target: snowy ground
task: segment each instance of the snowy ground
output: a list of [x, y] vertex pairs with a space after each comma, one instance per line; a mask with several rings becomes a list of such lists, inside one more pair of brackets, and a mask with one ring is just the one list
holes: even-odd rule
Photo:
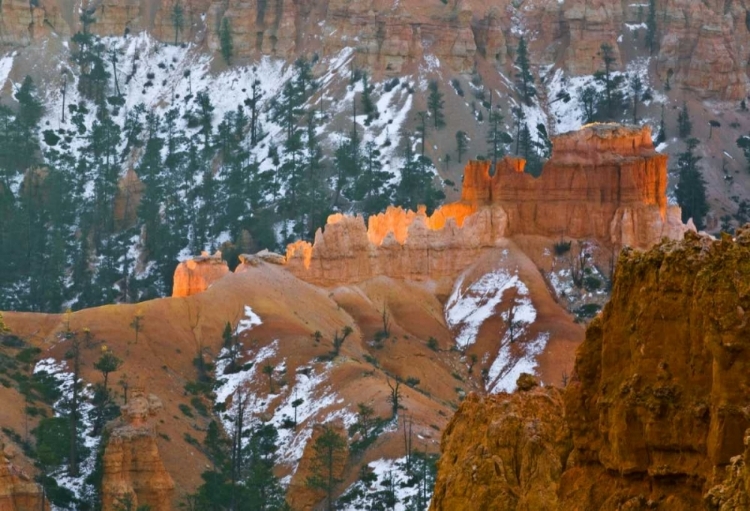
[[[416, 509], [416, 499], [420, 489], [419, 485], [409, 486], [408, 483], [410, 476], [406, 470], [406, 457], [396, 459], [380, 459], [369, 463], [368, 466], [376, 477], [375, 481], [369, 484], [359, 481], [350, 486], [343, 494], [359, 492], [359, 497], [337, 509], [341, 511], [356, 511], [368, 509], [372, 509], [371, 504], [373, 496], [379, 492], [391, 491], [395, 497], [396, 503], [394, 507], [385, 508], [394, 511], [404, 511]], [[431, 484], [426, 494], [431, 495], [433, 489]], [[429, 509], [429, 502], [423, 509]]]
[[[312, 434], [313, 424], [323, 424], [339, 419], [347, 428], [355, 423], [356, 415], [348, 410], [341, 399], [332, 389], [327, 379], [331, 364], [324, 363], [311, 367], [298, 367], [293, 381], [282, 388], [277, 382], [271, 395], [267, 374], [262, 373], [264, 365], [273, 363], [276, 378], [287, 370], [286, 361], [278, 359], [278, 340], [267, 345], [256, 349], [245, 350], [241, 359], [252, 363], [246, 364], [242, 370], [232, 374], [224, 374], [230, 362], [226, 348], [221, 351], [216, 366], [217, 382], [215, 388], [216, 404], [225, 404], [231, 397], [231, 404], [221, 416], [223, 426], [228, 433], [232, 431], [239, 401], [244, 396], [247, 400], [244, 424], [248, 426], [260, 420], [261, 415], [278, 429], [279, 460], [294, 471]], [[263, 323], [250, 306], [245, 306], [245, 317], [240, 322], [243, 333]], [[287, 426], [295, 417], [296, 410], [297, 429]]]

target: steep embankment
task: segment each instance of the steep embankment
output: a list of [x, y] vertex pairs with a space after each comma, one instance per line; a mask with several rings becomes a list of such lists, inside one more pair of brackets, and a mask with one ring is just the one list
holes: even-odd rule
[[[748, 325], [746, 311], [750, 305], [750, 230], [743, 230], [733, 239], [728, 236], [716, 241], [689, 233], [683, 242], [668, 241], [646, 252], [626, 251], [620, 256], [611, 301], [587, 329], [586, 339], [577, 352], [575, 370], [564, 393], [564, 406], [557, 405], [554, 412], [540, 413], [532, 406], [535, 398], [523, 394], [498, 398], [515, 412], [509, 415], [492, 403], [478, 408], [475, 399], [466, 403], [447, 428], [436, 492], [442, 499], [433, 501], [433, 510], [453, 509], [442, 504], [474, 495], [503, 491], [507, 484], [501, 470], [457, 488], [451, 483], [458, 457], [464, 467], [503, 455], [502, 444], [490, 445], [487, 451], [465, 455], [469, 447], [485, 441], [485, 430], [471, 426], [478, 421], [492, 424], [499, 431], [526, 408], [524, 420], [544, 425], [562, 412], [574, 446], [565, 471], [558, 480], [543, 471], [539, 477], [559, 485], [557, 497], [538, 509], [586, 510], [645, 509], [681, 510], [702, 508], [705, 503], [711, 509], [742, 509], [747, 496], [743, 459], [734, 457], [745, 453], [745, 432], [750, 425], [746, 408], [749, 360], [747, 354]], [[522, 500], [532, 495], [537, 479], [518, 489], [519, 504], [508, 509], [526, 509]], [[528, 456], [527, 466], [542, 466], [545, 449]], [[721, 481], [728, 465], [728, 480], [721, 486], [713, 487]], [[552, 443], [541, 435], [540, 442], [549, 449]]]

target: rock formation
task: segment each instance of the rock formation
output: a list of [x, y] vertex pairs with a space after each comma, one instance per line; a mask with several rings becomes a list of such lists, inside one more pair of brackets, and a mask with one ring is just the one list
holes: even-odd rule
[[500, 511], [522, 510], [537, 511], [557, 510], [557, 486], [572, 446], [569, 432], [562, 414], [562, 395], [559, 389], [536, 387], [533, 377], [525, 373], [519, 379], [518, 388], [526, 390], [519, 393], [492, 395], [481, 398], [473, 394], [464, 401], [444, 432], [441, 444], [441, 457], [431, 510], [467, 511], [481, 509]]
[[410, 212], [390, 207], [384, 214], [371, 216], [366, 229], [363, 219], [332, 215], [324, 230], [317, 231], [314, 243], [298, 242], [287, 247], [287, 267], [299, 278], [323, 285], [361, 281], [380, 275], [401, 278], [454, 277], [485, 249], [496, 246], [498, 240], [507, 236], [531, 234], [553, 238], [591, 239], [605, 246], [647, 248], [665, 237], [676, 239], [688, 228], [680, 222], [680, 208], [666, 204], [667, 157], [654, 151], [649, 128], [632, 128], [611, 124], [587, 126], [583, 130], [553, 138], [553, 155], [545, 165], [541, 176], [537, 178], [523, 172], [524, 161], [509, 156], [497, 163], [495, 174], [490, 176], [490, 162], [468, 162], [465, 171], [461, 202], [445, 205], [429, 217], [424, 210]]
[[722, 484], [717, 485], [710, 490], [705, 497], [705, 504], [709, 509], [717, 511], [738, 511], [750, 509], [750, 470], [746, 464], [750, 459], [750, 430], [747, 430], [744, 437], [745, 450], [743, 454], [732, 458], [730, 464], [726, 469], [726, 477]]
[[221, 252], [211, 255], [204, 251], [201, 256], [183, 262], [178, 265], [175, 271], [172, 297], [184, 297], [204, 291], [214, 282], [228, 273], [229, 269], [227, 263], [222, 258]]
[[42, 491], [39, 485], [32, 481], [30, 477], [12, 464], [9, 458], [12, 454], [12, 450], [0, 442], [0, 511], [30, 511], [49, 510], [49, 503], [44, 501]]
[[[566, 392], [566, 413], [573, 437], [577, 464], [612, 474], [618, 473], [643, 482], [640, 489], [622, 489], [616, 495], [634, 497], [647, 486], [651, 499], [665, 493], [684, 509], [697, 507], [704, 486], [743, 449], [743, 434], [750, 424], [746, 403], [750, 377], [747, 347], [750, 330], [745, 311], [750, 309], [750, 230], [739, 231], [735, 242], [728, 236], [717, 242], [688, 233], [684, 242], [667, 242], [643, 254], [627, 250], [620, 256], [611, 301], [589, 327], [576, 359], [576, 377]], [[601, 480], [589, 494], [584, 487], [594, 481], [584, 472], [564, 475], [562, 502], [580, 501], [585, 496], [591, 508], [615, 509], [614, 485], [622, 485], [621, 478], [604, 485]], [[675, 490], [674, 481], [684, 481]]]
[[750, 384], [750, 324], [746, 311], [750, 310], [750, 226], [738, 231], [734, 239], [727, 235], [719, 241], [688, 232], [683, 241], [666, 241], [647, 252], [625, 249], [619, 257], [611, 301], [588, 327], [585, 340], [578, 350], [574, 372], [564, 394], [564, 411], [550, 399], [550, 408], [542, 411], [534, 404], [541, 398], [532, 391], [509, 397], [467, 400], [458, 411], [446, 433], [433, 510], [460, 509], [461, 503], [499, 493], [518, 498], [522, 493], [509, 491], [500, 460], [495, 471], [484, 469], [491, 455], [503, 460], [503, 446], [510, 440], [526, 438], [502, 429], [516, 413], [542, 431], [551, 426], [569, 429], [573, 448], [562, 475], [549, 469], [549, 447], [524, 451], [526, 465], [538, 468], [521, 488], [558, 484], [557, 503], [527, 505], [519, 501], [508, 509], [613, 510], [676, 510], [697, 509], [730, 510], [747, 509], [750, 483], [745, 463], [750, 439], [750, 412], [746, 401]]
[[156, 443], [155, 423], [152, 419], [162, 406], [158, 398], [153, 395], [146, 396], [142, 388], [131, 388], [128, 404], [122, 407], [122, 417], [112, 429], [103, 457], [102, 501], [104, 511], [113, 511], [118, 501], [129, 495], [134, 506], [147, 505], [154, 511], [170, 511], [172, 507], [172, 495], [174, 488], [174, 482], [162, 463]]

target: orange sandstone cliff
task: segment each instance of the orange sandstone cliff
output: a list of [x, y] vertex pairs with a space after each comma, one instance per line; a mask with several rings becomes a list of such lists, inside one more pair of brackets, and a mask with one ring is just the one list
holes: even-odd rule
[[174, 483], [164, 466], [157, 447], [155, 425], [152, 418], [162, 406], [160, 401], [153, 395], [146, 396], [141, 389], [133, 388], [128, 404], [122, 407], [123, 418], [120, 423], [115, 425], [112, 431], [104, 453], [103, 464], [102, 498], [104, 511], [113, 511], [128, 494], [132, 500], [133, 507], [147, 506], [154, 511], [171, 511]]
[[[447, 429], [442, 442], [443, 452], [432, 510], [468, 509], [457, 504], [478, 496], [509, 491], [506, 465], [508, 437], [500, 434], [509, 421], [518, 420], [529, 424], [523, 435], [511, 436], [518, 467], [533, 467], [534, 473], [518, 472], [511, 486], [527, 481], [513, 496], [518, 505], [506, 509], [615, 510], [683, 510], [694, 509], [731, 510], [748, 509], [748, 473], [745, 467], [750, 421], [747, 398], [750, 387], [750, 323], [750, 227], [716, 241], [689, 232], [683, 241], [667, 241], [646, 252], [625, 249], [619, 258], [611, 300], [588, 328], [585, 341], [578, 350], [575, 368], [564, 394], [564, 407], [550, 398], [547, 411], [534, 404], [540, 397], [529, 394], [492, 398], [480, 406], [475, 398], [463, 404]], [[549, 451], [556, 445], [545, 432], [564, 415], [564, 425], [556, 427], [562, 435], [569, 428], [573, 448], [559, 481], [549, 469]], [[522, 506], [520, 497], [539, 483], [558, 486], [557, 499], [539, 507]], [[482, 471], [476, 478], [465, 477], [463, 471], [486, 466], [493, 459], [498, 469]], [[517, 450], [532, 433], [537, 442], [536, 449]]]

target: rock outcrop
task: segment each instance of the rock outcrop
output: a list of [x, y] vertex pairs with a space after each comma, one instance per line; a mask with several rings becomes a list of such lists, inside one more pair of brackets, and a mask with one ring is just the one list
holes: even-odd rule
[[227, 263], [222, 258], [221, 252], [211, 255], [205, 252], [200, 256], [183, 262], [178, 265], [175, 271], [172, 297], [186, 297], [204, 291], [214, 282], [230, 272]]
[[[735, 241], [730, 237], [715, 241], [689, 233], [684, 242], [666, 242], [645, 253], [625, 250], [619, 260], [611, 301], [589, 327], [576, 359], [576, 377], [566, 390], [566, 413], [574, 440], [576, 464], [622, 475], [609, 485], [599, 482], [594, 489], [590, 475], [566, 474], [561, 495], [563, 502], [580, 501], [585, 494], [589, 508], [615, 509], [614, 486], [620, 486], [619, 497], [635, 497], [647, 486], [646, 497], [656, 499], [664, 493], [685, 509], [698, 507], [702, 492], [719, 470], [744, 451], [743, 434], [750, 424], [746, 398], [750, 382], [748, 346], [750, 327], [745, 310], [750, 310], [750, 230], [739, 231]], [[640, 489], [630, 489], [623, 483], [629, 479], [642, 482]]]
[[152, 419], [161, 408], [161, 403], [155, 395], [146, 396], [142, 388], [132, 388], [130, 394], [130, 399], [127, 405], [122, 407], [122, 418], [113, 426], [103, 457], [102, 503], [104, 511], [115, 511], [117, 503], [127, 496], [131, 497], [134, 508], [146, 504], [152, 511], [170, 511], [172, 507], [172, 495], [174, 488], [174, 482], [162, 463], [156, 442], [155, 423]]
[[538, 468], [522, 488], [558, 485], [556, 505], [514, 503], [508, 507], [488, 507], [493, 509], [628, 510], [748, 509], [750, 480], [746, 466], [750, 436], [750, 413], [747, 398], [750, 387], [750, 321], [750, 226], [738, 231], [734, 239], [727, 235], [717, 241], [688, 232], [683, 241], [666, 241], [646, 252], [625, 249], [621, 254], [616, 271], [611, 301], [588, 327], [585, 340], [578, 350], [575, 368], [564, 394], [564, 423], [560, 408], [537, 409], [538, 389], [508, 397], [466, 400], [446, 432], [433, 509], [461, 509], [462, 502], [505, 493], [516, 498], [522, 493], [509, 492], [500, 461], [494, 471], [484, 468], [491, 454], [502, 458], [500, 446], [522, 437], [499, 427], [520, 414], [519, 421], [533, 421], [540, 432], [551, 426], [570, 430], [573, 448], [563, 474], [548, 469], [548, 449], [531, 450], [529, 465]]
[[572, 447], [570, 436], [562, 411], [563, 407], [561, 391], [552, 387], [538, 388], [530, 375], [522, 375], [517, 387], [528, 390], [519, 393], [492, 395], [481, 398], [471, 394], [461, 405], [444, 432], [441, 444], [441, 458], [430, 511], [456, 511], [484, 509], [497, 511], [526, 510], [548, 511], [557, 509], [557, 486]]
[[524, 161], [510, 157], [500, 160], [492, 176], [489, 162], [469, 162], [465, 168], [462, 201], [439, 208], [429, 217], [423, 209], [414, 213], [391, 207], [383, 214], [370, 217], [367, 228], [362, 217], [331, 216], [324, 230], [318, 230], [313, 244], [301, 241], [288, 246], [287, 268], [302, 279], [322, 285], [363, 281], [378, 275], [413, 279], [454, 277], [479, 257], [484, 250], [496, 246], [499, 239], [516, 235], [535, 235], [558, 239], [562, 237], [591, 240], [618, 249], [623, 246], [647, 248], [664, 238], [678, 239], [689, 228], [681, 223], [680, 208], [666, 204], [667, 156], [654, 151], [649, 128], [632, 128], [611, 124], [586, 126], [583, 130], [553, 138], [553, 154], [538, 179], [524, 172]]
[[6, 453], [10, 453], [11, 449], [5, 447], [0, 441], [0, 511], [44, 511], [49, 510], [49, 503], [44, 499], [41, 488], [26, 474], [12, 464]]

